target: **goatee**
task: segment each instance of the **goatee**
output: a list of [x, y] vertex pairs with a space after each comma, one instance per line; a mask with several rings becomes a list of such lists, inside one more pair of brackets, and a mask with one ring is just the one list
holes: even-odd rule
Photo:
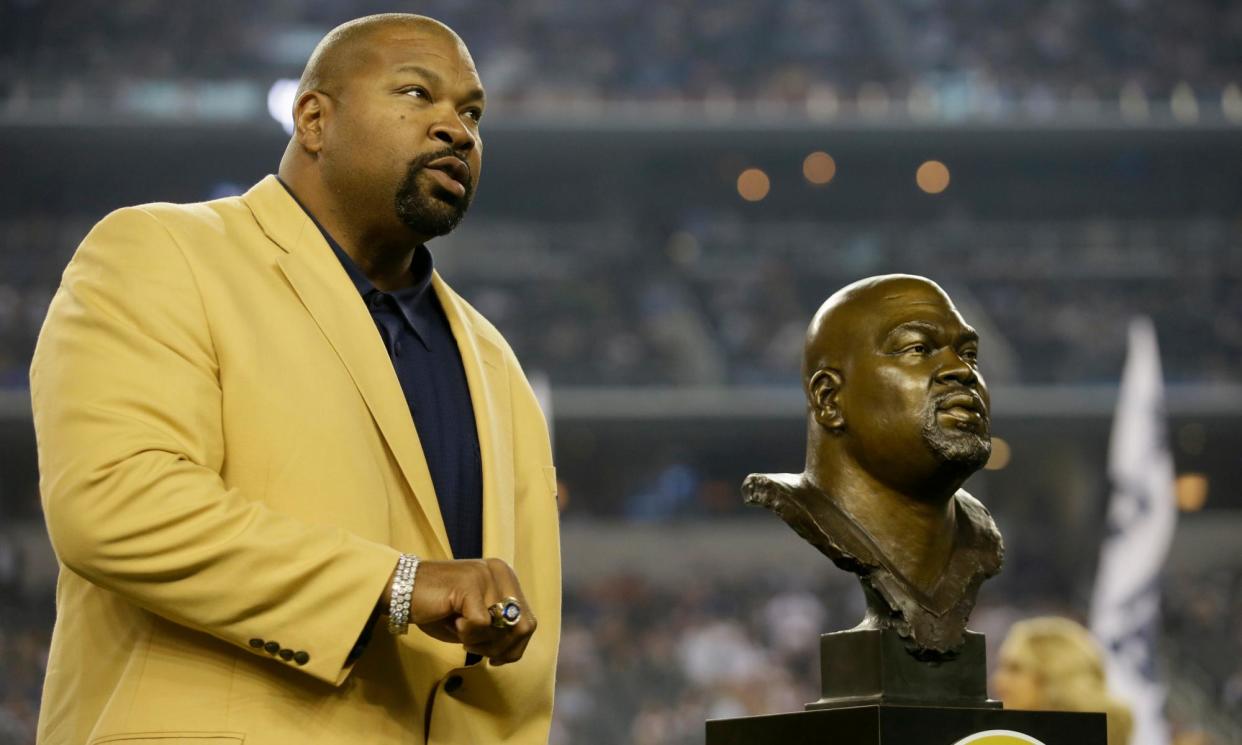
[[447, 156], [460, 157], [452, 148], [424, 155], [410, 163], [406, 176], [396, 193], [395, 202], [396, 213], [401, 222], [419, 235], [434, 237], [448, 234], [461, 222], [472, 200], [474, 189], [474, 175], [470, 174], [464, 184], [465, 194], [459, 197], [434, 184], [428, 184], [426, 178], [420, 182], [419, 177], [428, 163]]
[[972, 473], [985, 465], [990, 457], [992, 448], [987, 416], [984, 417], [980, 433], [955, 428], [949, 429], [941, 426], [938, 419], [938, 406], [943, 397], [930, 402], [925, 412], [922, 430], [923, 440], [938, 459], [945, 463], [960, 467], [962, 471]]

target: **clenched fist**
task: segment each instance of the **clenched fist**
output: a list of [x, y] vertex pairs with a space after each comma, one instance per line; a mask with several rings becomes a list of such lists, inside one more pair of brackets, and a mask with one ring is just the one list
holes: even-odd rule
[[[422, 561], [418, 568], [412, 594], [409, 621], [434, 638], [447, 642], [462, 644], [466, 651], [488, 658], [493, 666], [515, 662], [521, 658], [537, 625], [537, 620], [525, 600], [518, 580], [512, 568], [503, 560], [491, 558], [475, 560]], [[521, 608], [521, 618], [514, 627], [494, 628], [488, 607], [510, 597], [516, 598]], [[395, 575], [395, 569], [380, 606], [386, 611]]]

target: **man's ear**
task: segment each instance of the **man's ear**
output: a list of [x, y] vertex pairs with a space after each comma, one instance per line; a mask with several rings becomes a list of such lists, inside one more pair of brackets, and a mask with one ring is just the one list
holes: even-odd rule
[[322, 91], [308, 90], [301, 94], [295, 102], [293, 116], [295, 137], [305, 151], [314, 156], [323, 148], [325, 115], [332, 106], [331, 100]]
[[838, 371], [828, 368], [817, 370], [808, 382], [808, 400], [814, 417], [820, 425], [831, 431], [840, 431], [846, 426], [838, 401], [838, 395], [844, 380]]

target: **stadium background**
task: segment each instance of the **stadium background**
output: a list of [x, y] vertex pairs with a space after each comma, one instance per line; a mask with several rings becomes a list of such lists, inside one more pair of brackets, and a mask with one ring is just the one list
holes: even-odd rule
[[816, 697], [815, 635], [852, 625], [862, 613], [858, 588], [770, 515], [742, 507], [737, 486], [749, 471], [800, 470], [804, 431], [796, 365], [806, 321], [828, 293], [857, 277], [894, 270], [924, 274], [941, 282], [983, 334], [983, 366], [993, 390], [998, 457], [967, 485], [996, 515], [1009, 549], [1005, 573], [984, 588], [973, 625], [998, 643], [1013, 620], [1048, 611], [1085, 619], [1104, 526], [1107, 442], [1130, 316], [1152, 316], [1161, 344], [1181, 516], [1165, 576], [1160, 669], [1170, 688], [1169, 715], [1178, 744], [1242, 743], [1242, 342], [1242, 5], [1221, 0], [1010, 0], [781, 0], [717, 3], [678, 0], [374, 3], [0, 0], [0, 743], [31, 743], [52, 613], [55, 565], [42, 528], [26, 378], [31, 349], [62, 268], [89, 226], [115, 207], [147, 201], [192, 201], [239, 192], [274, 168], [287, 137], [276, 116], [311, 47], [328, 28], [352, 16], [388, 10], [420, 11], [450, 23], [470, 45], [489, 93], [484, 181], [469, 217], [456, 234], [431, 244], [442, 273], [500, 328], [550, 395], [563, 506], [566, 606], [554, 743], [700, 743], [704, 717], [791, 710]]

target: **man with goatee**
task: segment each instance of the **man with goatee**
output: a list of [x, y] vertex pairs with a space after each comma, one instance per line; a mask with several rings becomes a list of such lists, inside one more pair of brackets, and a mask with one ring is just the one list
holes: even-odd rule
[[484, 92], [466, 45], [447, 26], [420, 16], [387, 14], [345, 23], [325, 36], [308, 62], [294, 105], [295, 130], [278, 170], [240, 197], [189, 205], [151, 204], [114, 211], [91, 231], [69, 264], [44, 327], [30, 372], [44, 510], [60, 568], [55, 625], [38, 728], [42, 745], [169, 744], [546, 743], [561, 611], [556, 485], [546, 424], [517, 360], [500, 334], [436, 274], [427, 242], [452, 230], [467, 211], [481, 172]]

